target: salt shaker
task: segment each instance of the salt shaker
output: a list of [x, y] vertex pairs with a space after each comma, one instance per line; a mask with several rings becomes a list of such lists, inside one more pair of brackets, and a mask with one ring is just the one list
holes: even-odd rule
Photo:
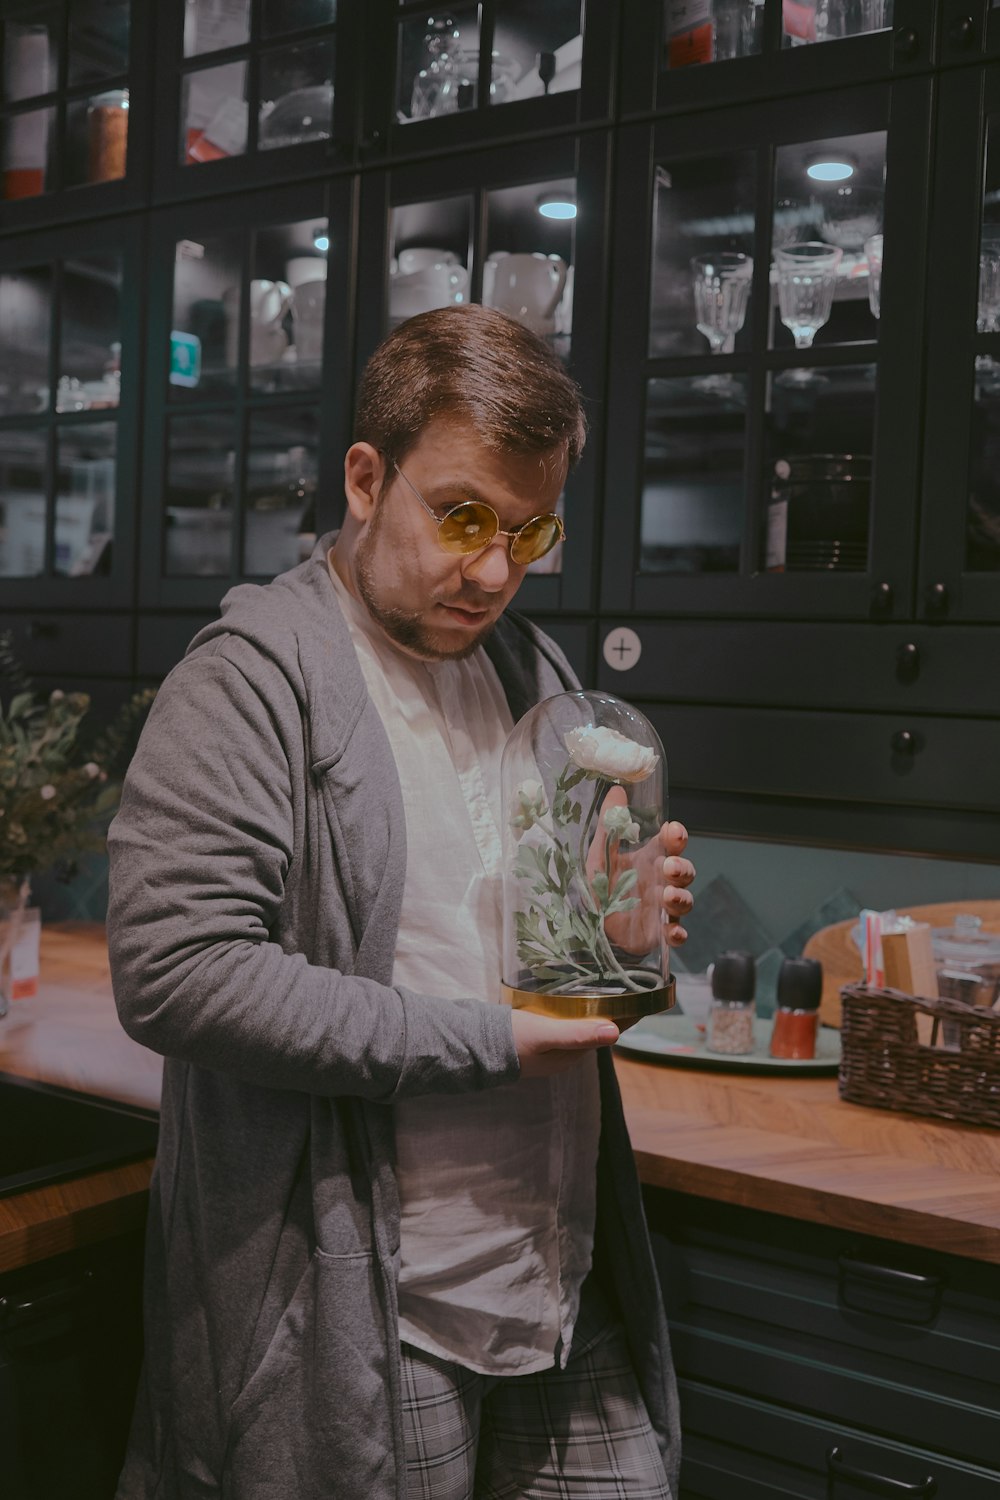
[[779, 972], [776, 991], [777, 1002], [769, 1051], [772, 1057], [793, 1060], [812, 1059], [815, 1055], [819, 1016], [818, 1012], [822, 991], [822, 966], [818, 961], [803, 957], [784, 959]]
[[754, 957], [748, 952], [730, 951], [720, 955], [713, 966], [711, 981], [713, 999], [709, 1014], [707, 1044], [708, 1050], [722, 1054], [741, 1055], [753, 1052], [755, 1047], [754, 1030], [756, 974]]

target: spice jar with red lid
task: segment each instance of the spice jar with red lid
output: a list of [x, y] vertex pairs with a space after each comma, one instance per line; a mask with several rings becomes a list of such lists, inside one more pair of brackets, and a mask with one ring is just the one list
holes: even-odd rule
[[776, 995], [777, 1000], [770, 1045], [770, 1056], [788, 1060], [806, 1060], [814, 1058], [819, 1020], [819, 1007], [822, 991], [822, 966], [817, 960], [802, 957], [784, 959], [778, 976]]

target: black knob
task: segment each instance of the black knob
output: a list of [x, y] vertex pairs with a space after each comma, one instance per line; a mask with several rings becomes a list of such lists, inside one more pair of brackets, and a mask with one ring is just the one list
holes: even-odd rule
[[897, 676], [904, 681], [914, 681], [919, 674], [920, 666], [920, 649], [915, 643], [905, 643], [898, 646], [896, 655], [897, 669]]
[[871, 613], [874, 617], [886, 617], [891, 613], [893, 602], [893, 586], [887, 582], [880, 582], [872, 589], [870, 605]]
[[381, 129], [377, 127], [370, 129], [363, 138], [361, 144], [363, 149], [372, 149], [381, 145], [383, 137]]
[[913, 755], [918, 747], [916, 737], [910, 730], [900, 730], [893, 734], [891, 740], [891, 748], [896, 754], [905, 755]]
[[941, 582], [936, 582], [928, 588], [925, 595], [925, 602], [926, 612], [929, 617], [939, 619], [944, 617], [947, 613], [949, 603], [947, 586]]
[[918, 33], [913, 27], [901, 26], [896, 29], [893, 37], [895, 54], [903, 58], [913, 58], [917, 56], [920, 50], [920, 38]]
[[977, 27], [972, 16], [963, 16], [954, 22], [949, 29], [949, 35], [952, 42], [957, 48], [968, 50], [974, 47], [977, 41]]

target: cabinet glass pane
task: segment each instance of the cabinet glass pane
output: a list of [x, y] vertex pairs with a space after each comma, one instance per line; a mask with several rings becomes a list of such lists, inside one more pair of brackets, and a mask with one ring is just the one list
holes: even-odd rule
[[867, 568], [876, 383], [875, 364], [853, 366], [792, 368], [769, 378], [765, 435], [765, 473], [769, 476], [770, 494], [761, 549], [762, 565], [770, 571], [863, 571]]
[[315, 504], [318, 440], [318, 415], [314, 408], [284, 409], [253, 412], [249, 423], [246, 468], [246, 496], [243, 571], [248, 574], [274, 576], [308, 557], [315, 540]]
[[56, 122], [56, 112], [54, 108], [18, 112], [7, 116], [2, 122], [3, 145], [2, 150], [3, 196], [7, 201], [39, 195], [49, 189], [53, 179], [53, 162]]
[[568, 178], [529, 183], [487, 193], [486, 258], [483, 269], [482, 302], [520, 321], [549, 342], [560, 354], [568, 356], [572, 331], [576, 201], [576, 179]]
[[169, 357], [169, 392], [173, 399], [185, 399], [199, 395], [213, 397], [233, 390], [239, 352], [242, 263], [242, 236], [236, 232], [203, 241], [183, 240], [177, 243], [175, 258], [173, 311]]
[[757, 54], [761, 50], [763, 30], [764, 0], [663, 0], [663, 66], [670, 69], [706, 62], [719, 62]]
[[59, 7], [35, 7], [30, 20], [10, 19], [2, 24], [3, 67], [2, 72], [4, 102], [13, 102], [36, 97], [54, 91], [57, 85], [58, 61]]
[[241, 45], [248, 41], [250, 29], [250, 0], [186, 0], [184, 19], [184, 56], [189, 57]]
[[67, 134], [64, 167], [64, 185], [69, 186], [115, 180], [124, 177], [126, 168], [129, 115], [129, 90], [121, 89], [103, 92], [88, 99], [70, 102], [67, 108]]
[[244, 341], [249, 363], [250, 385], [257, 391], [278, 391], [315, 386], [320, 381], [326, 289], [326, 259], [316, 252], [316, 241], [329, 243], [327, 221], [311, 219], [258, 231], [253, 242], [248, 318], [250, 335]]
[[972, 411], [969, 498], [967, 520], [965, 567], [971, 571], [1000, 572], [1000, 361], [994, 355], [979, 355], [976, 360], [975, 400]]
[[68, 81], [71, 86], [90, 83], [127, 71], [129, 56], [129, 0], [71, 0], [68, 24]]
[[[874, 238], [882, 234], [884, 206], [886, 135], [885, 131], [784, 145], [776, 150], [771, 279], [772, 341], [774, 348], [799, 348], [871, 340], [877, 336], [878, 326], [869, 295], [870, 261], [875, 255]], [[879, 278], [882, 241], [878, 242]]]
[[0, 430], [0, 577], [32, 577], [44, 573], [45, 551], [47, 448], [48, 434], [44, 428]]
[[582, 8], [580, 0], [549, 0], [542, 6], [535, 0], [499, 0], [496, 7], [489, 104], [495, 105], [543, 95], [580, 89], [582, 62]]
[[259, 144], [261, 150], [329, 138], [332, 131], [334, 50], [332, 39], [283, 48], [264, 53], [260, 61], [260, 83]]
[[218, 576], [230, 573], [230, 552], [235, 484], [235, 425], [232, 413], [209, 416], [177, 416], [170, 421], [168, 442], [164, 565], [167, 576]]
[[651, 274], [649, 353], [654, 356], [741, 352], [749, 346], [749, 320], [754, 241], [755, 156], [751, 151], [727, 154], [663, 162], [656, 166]]
[[50, 343], [52, 320], [52, 271], [49, 265], [7, 271], [0, 275], [0, 415], [28, 414], [46, 410], [49, 404], [50, 384]]
[[116, 466], [117, 426], [112, 422], [60, 424], [57, 433], [57, 487], [55, 507], [55, 572], [70, 576], [92, 574], [109, 561], [108, 550], [113, 531]]
[[744, 524], [744, 476], [746, 425], [746, 376], [651, 379], [647, 385], [644, 463], [640, 539], [640, 570], [651, 573], [737, 572]]
[[783, 46], [790, 47], [841, 39], [878, 31], [892, 26], [893, 0], [782, 0]]
[[56, 406], [58, 411], [115, 408], [119, 405], [121, 337], [120, 314], [121, 264], [119, 256], [82, 256], [64, 262]]
[[1000, 330], [1000, 119], [994, 115], [987, 120], [984, 187], [980, 244], [977, 328], [978, 332], [995, 332]]
[[471, 262], [471, 244], [473, 201], [471, 197], [462, 196], [396, 206], [391, 213], [388, 308], [390, 328], [421, 312], [466, 301], [468, 297], [469, 266]]
[[239, 61], [190, 73], [184, 78], [182, 89], [180, 160], [183, 164], [192, 165], [243, 154], [247, 148], [248, 110], [246, 99], [247, 62]]
[[399, 34], [397, 120], [402, 123], [424, 120], [476, 107], [480, 33], [478, 7], [461, 7], [435, 17], [423, 15], [400, 23]]
[[336, 0], [263, 0], [262, 29], [264, 35], [284, 33], [332, 24], [336, 19]]

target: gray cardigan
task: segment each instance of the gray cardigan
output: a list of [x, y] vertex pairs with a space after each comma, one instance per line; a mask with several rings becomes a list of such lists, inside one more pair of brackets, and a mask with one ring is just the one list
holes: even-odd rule
[[[160, 1142], [151, 1193], [146, 1270], [146, 1360], [118, 1500], [404, 1500], [396, 1297], [399, 1217], [393, 1166], [392, 1105], [402, 1097], [488, 1088], [519, 1076], [507, 1008], [420, 995], [390, 985], [405, 869], [405, 824], [398, 775], [326, 570], [327, 534], [307, 562], [264, 586], [240, 585], [226, 594], [221, 619], [199, 633], [158, 694], [127, 776], [120, 810], [110, 829], [111, 881], [108, 928], [114, 991], [122, 1024], [133, 1038], [165, 1056]], [[664, 1318], [611, 1059], [603, 1054], [597, 1249], [623, 1315], [645, 1396], [676, 1493], [678, 1414]], [[516, 720], [533, 703], [574, 683], [558, 648], [525, 620], [507, 615], [488, 644]]]

